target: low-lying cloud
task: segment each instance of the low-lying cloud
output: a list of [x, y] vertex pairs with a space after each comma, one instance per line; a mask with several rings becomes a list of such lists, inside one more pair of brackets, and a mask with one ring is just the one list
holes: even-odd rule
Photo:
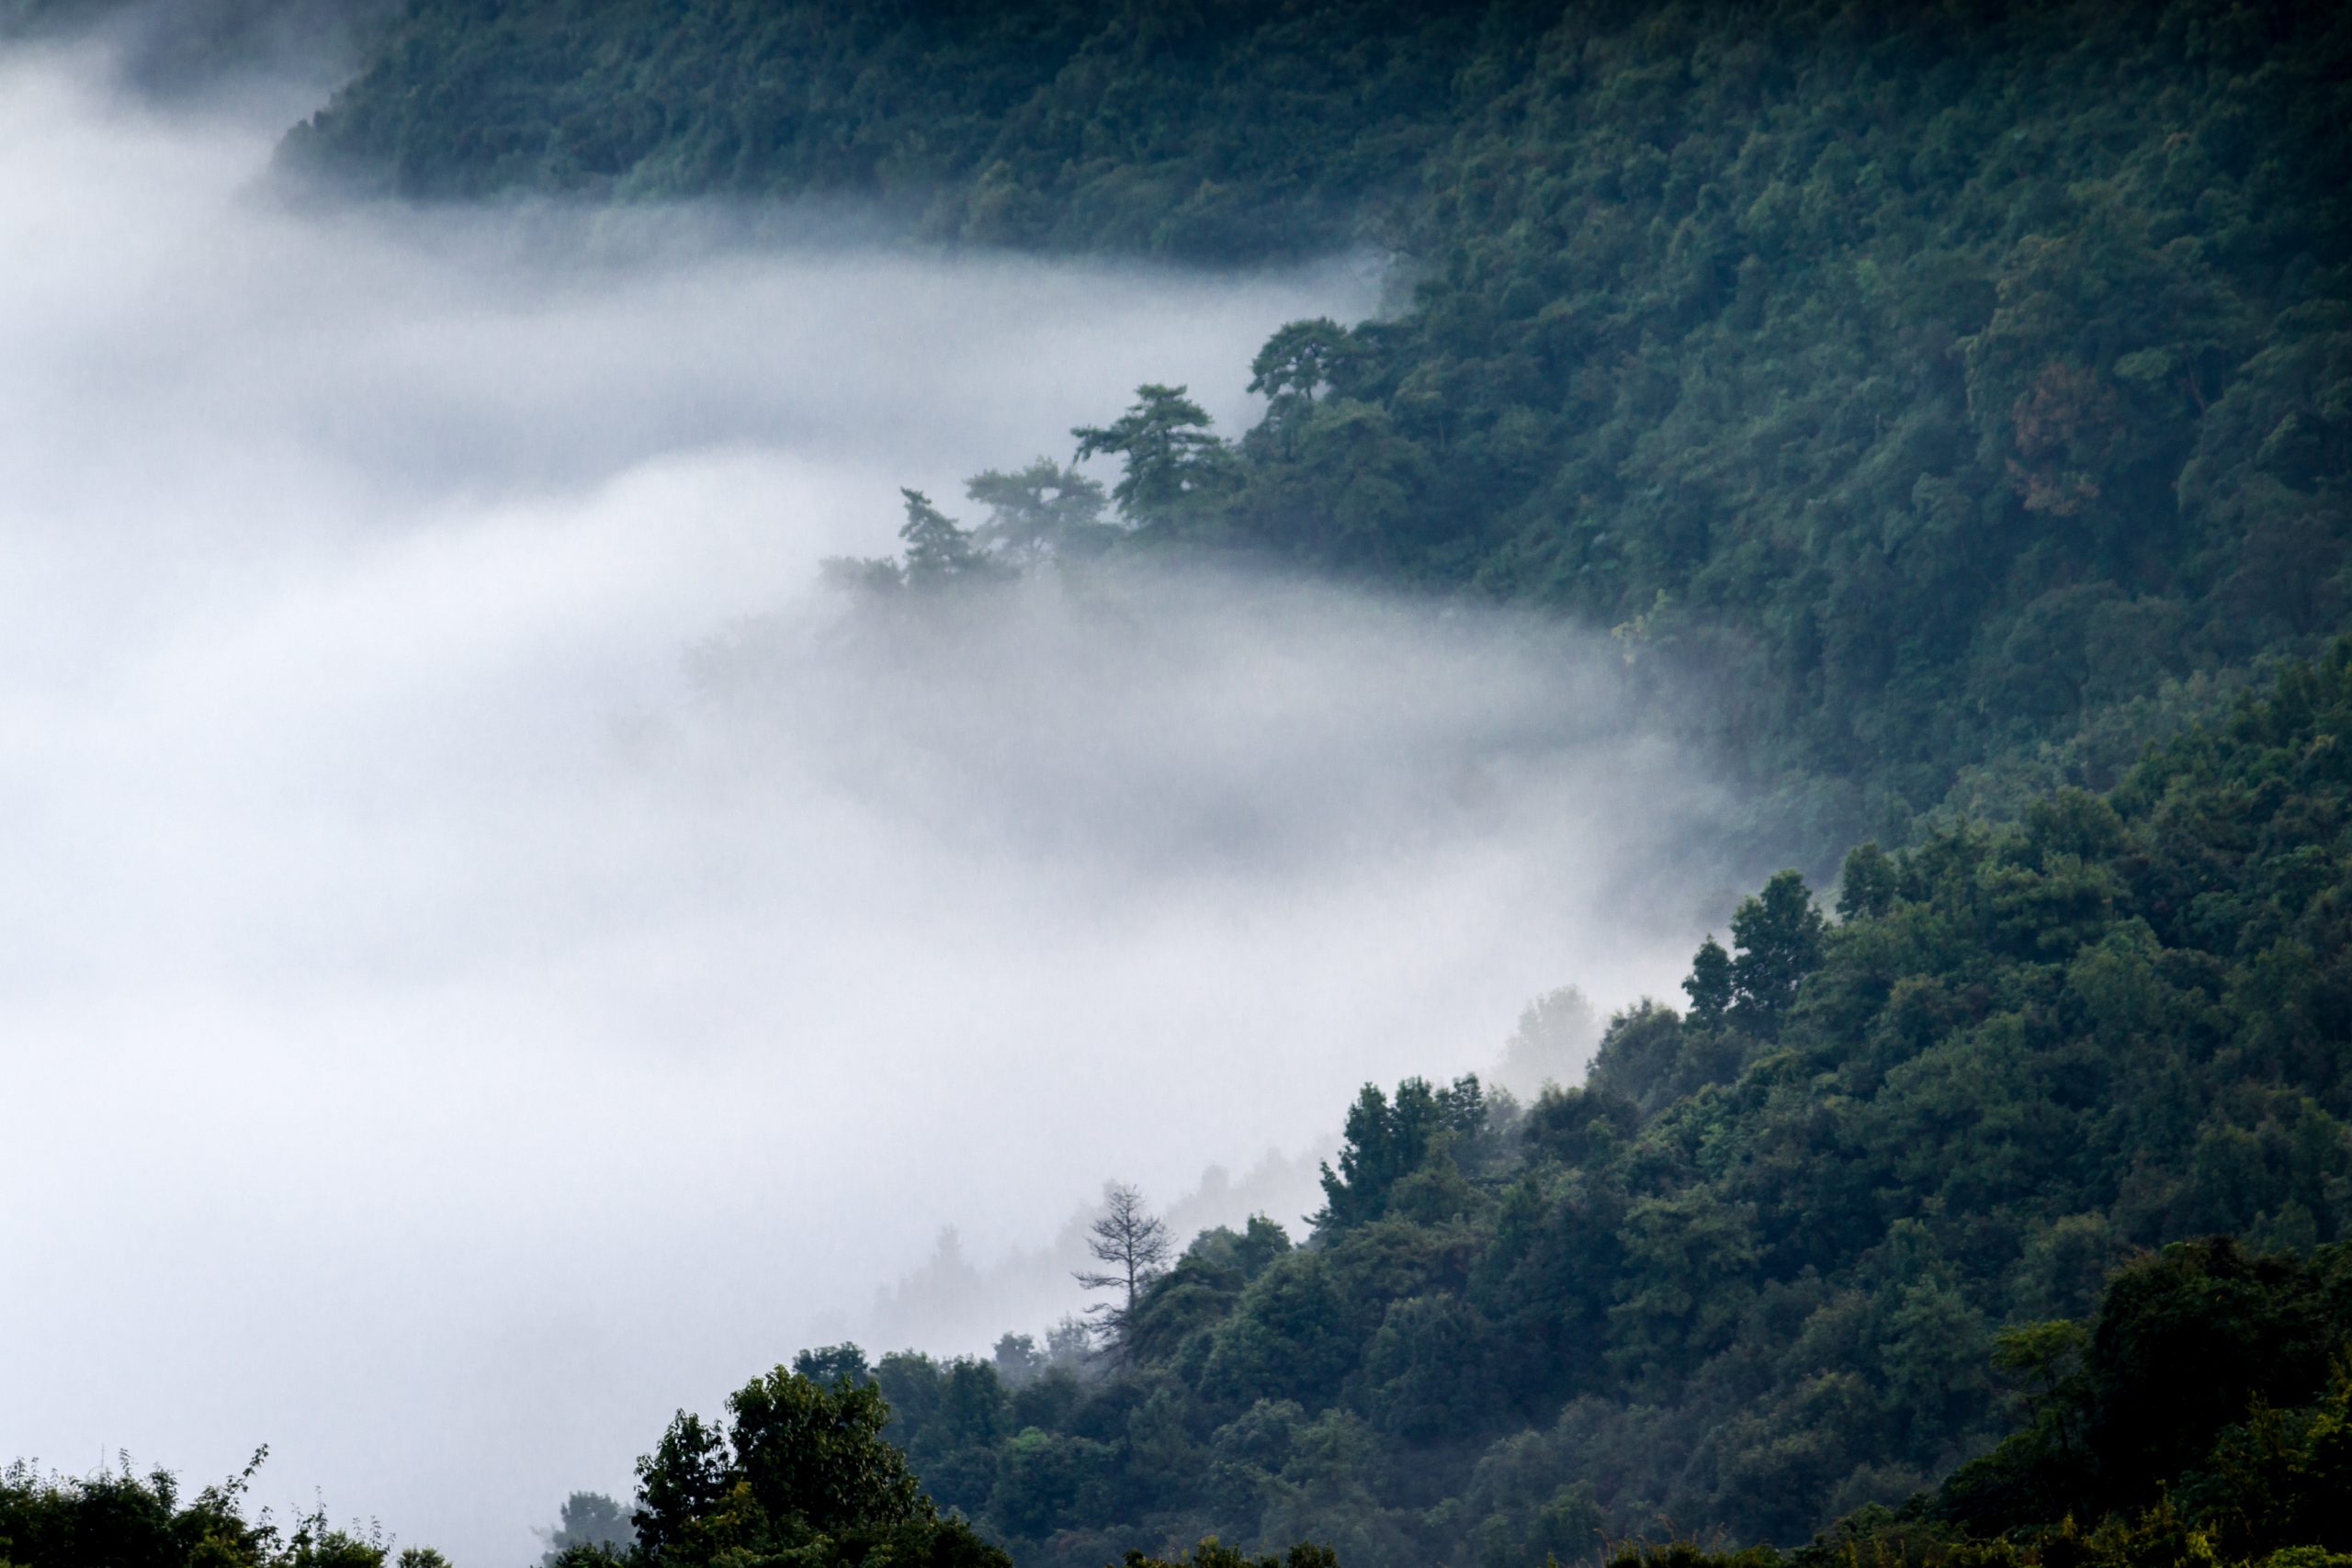
[[[1610, 1002], [1668, 984], [1701, 904], [1689, 874], [1715, 803], [1616, 693], [1607, 645], [1543, 623], [1231, 575], [1111, 570], [1023, 584], [923, 618], [863, 615], [815, 589], [818, 558], [889, 547], [900, 482], [949, 498], [977, 468], [1052, 453], [1146, 379], [1188, 382], [1234, 430], [1250, 352], [1284, 319], [1369, 310], [1375, 280], [1354, 262], [1241, 279], [746, 237], [711, 213], [429, 212], [288, 207], [262, 181], [275, 120], [220, 108], [160, 113], [113, 98], [86, 56], [0, 55], [0, 770], [12, 896], [0, 909], [0, 1036], [6, 1053], [0, 1446], [77, 1471], [120, 1449], [208, 1478], [272, 1443], [263, 1495], [359, 1513], [475, 1564], [522, 1561], [567, 1488], [618, 1489], [673, 1406], [702, 1405], [816, 1334], [889, 1325], [875, 1292], [922, 1262], [944, 1224], [981, 1260], [1041, 1244], [1111, 1175], [1172, 1199], [1204, 1168], [1317, 1145], [1360, 1081], [1485, 1067], [1526, 997], [1571, 978]], [[978, 1324], [931, 1329], [942, 1349], [978, 1345]]]

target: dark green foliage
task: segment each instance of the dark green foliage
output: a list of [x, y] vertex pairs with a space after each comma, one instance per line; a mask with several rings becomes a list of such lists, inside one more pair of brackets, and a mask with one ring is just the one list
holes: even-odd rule
[[981, 558], [968, 534], [943, 513], [921, 492], [905, 489], [902, 492], [907, 518], [899, 534], [904, 547], [903, 570], [908, 585], [920, 589], [935, 587], [977, 570]]
[[2023, 1325], [2001, 1337], [1993, 1359], [2015, 1401], [2018, 1431], [1899, 1510], [1863, 1507], [1786, 1558], [1766, 1547], [1722, 1554], [1690, 1545], [1627, 1550], [1613, 1563], [1732, 1568], [1744, 1564], [1822, 1568], [1862, 1562], [1939, 1564], [1954, 1568], [2138, 1568], [2143, 1564], [2212, 1564], [2216, 1568], [2331, 1568], [2352, 1562], [2352, 1254], [2343, 1244], [2310, 1254], [2250, 1255], [2228, 1237], [2211, 1237], [2138, 1258], [2118, 1271], [2089, 1324], [2061, 1320]]
[[[1364, 1089], [1308, 1246], [1259, 1232], [1204, 1239], [1135, 1303], [1125, 1364], [1091, 1374], [893, 1356], [879, 1367], [904, 1447], [940, 1495], [1038, 1562], [1079, 1568], [1193, 1540], [1333, 1541], [1351, 1565], [1532, 1562], [1673, 1525], [1791, 1544], [1843, 1517], [1814, 1562], [2127, 1562], [2329, 1541], [2344, 1411], [2324, 1380], [2340, 1260], [2352, 1224], [2352, 653], [2318, 651], [2352, 611], [2352, 10], [2225, 0], [1875, 6], [1853, 0], [1571, 6], [900, 4], [415, 0], [366, 73], [287, 149], [432, 196], [505, 190], [880, 196], [928, 234], [1052, 249], [1125, 248], [1238, 261], [1374, 236], [1397, 249], [1411, 308], [1359, 328], [1285, 327], [1250, 366], [1265, 418], [1231, 445], [1172, 387], [1077, 440], [1124, 465], [1116, 502], [1130, 529], [1385, 581], [1549, 606], [1613, 629], [1626, 667], [1776, 797], [1760, 819], [1811, 865], [1867, 831], [1906, 850], [1852, 852], [1827, 926], [1795, 873], [1774, 877], [1693, 960], [1687, 1014], [1645, 1002], [1611, 1020], [1586, 1084], [1519, 1111], [1467, 1084]], [[907, 561], [847, 565], [884, 589], [1116, 543], [1066, 469], [975, 479], [990, 521], [969, 533], [910, 495]], [[650, 1517], [729, 1520], [741, 1471], [718, 1433], [682, 1421], [647, 1477]], [[2159, 1253], [2105, 1281], [2135, 1251], [2222, 1231], [2249, 1245]], [[1973, 1458], [1933, 1506], [1880, 1513]], [[1685, 1544], [1634, 1561], [1730, 1562]]]
[[[1938, 1507], [1886, 1529], [1986, 1536], [2115, 1517], [2106, 1559], [2205, 1524], [2143, 1518], [2170, 1482], [2177, 1510], [2215, 1475], [2275, 1474], [2270, 1543], [2304, 1543], [2299, 1474], [2336, 1462], [2324, 1403], [2328, 1362], [2352, 1327], [2340, 1249], [2305, 1262], [2200, 1242], [2109, 1273], [2140, 1249], [2225, 1230], [2289, 1250], [2352, 1240], [2352, 646], [2281, 671], [2270, 694], [2154, 751], [2115, 792], [2044, 796], [2013, 827], [1940, 829], [1906, 852], [1855, 856], [1839, 925], [1824, 924], [1800, 878], [1783, 874], [1745, 905], [1692, 992], [1701, 1021], [1647, 1003], [1612, 1020], [1586, 1086], [1549, 1090], [1524, 1111], [1468, 1080], [1359, 1096], [1310, 1245], [1292, 1249], [1269, 1224], [1206, 1235], [1138, 1300], [1129, 1359], [1023, 1411], [956, 1403], [957, 1385], [994, 1369], [911, 1359], [894, 1395], [908, 1448], [973, 1479], [956, 1501], [1028, 1562], [1075, 1565], [1209, 1533], [1256, 1550], [1311, 1538], [1358, 1565], [1567, 1561], [1668, 1521], [1749, 1540], [1797, 1543], [1864, 1504], [1898, 1505], [1977, 1454]], [[1886, 1561], [2030, 1561], [2013, 1541], [1986, 1555]]]
[[2029, 1530], [2064, 1517], [2136, 1516], [2171, 1498], [2209, 1532], [2248, 1555], [2292, 1545], [2320, 1544], [2352, 1552], [2352, 1430], [2345, 1426], [2352, 1373], [2352, 1248], [2325, 1247], [2307, 1259], [2292, 1254], [2252, 1256], [2229, 1238], [2215, 1238], [2139, 1259], [2117, 1273], [2086, 1337], [2069, 1324], [2039, 1325], [2004, 1341], [2001, 1365], [2021, 1386], [2028, 1420], [2023, 1430], [1959, 1471], [1938, 1494], [1935, 1514], [1980, 1536]]
[[1101, 455], [1117, 455], [1122, 462], [1122, 476], [1111, 494], [1130, 526], [1177, 526], [1198, 519], [1228, 491], [1234, 471], [1225, 445], [1208, 432], [1213, 421], [1182, 387], [1147, 385], [1137, 388], [1137, 401], [1110, 426], [1074, 428], [1077, 461]]
[[1214, 6], [590, 0], [417, 0], [349, 88], [288, 150], [420, 196], [527, 189], [652, 194], [853, 194], [899, 200], [925, 232], [1020, 246], [1158, 251], [1238, 261], [1375, 236], [1416, 290], [1409, 310], [1347, 331], [1316, 321], [1283, 329], [1251, 366], [1265, 420], [1229, 448], [1140, 404], [1146, 422], [1191, 438], [1184, 478], [1159, 456], [1132, 465], [1120, 500], [1129, 520], [1340, 572], [1556, 607], [1617, 632], [1630, 670], [1772, 795], [1771, 840], [1820, 863], [1866, 832], [1900, 843], [1935, 807], [2007, 816], [2054, 784], [2110, 784], [2147, 740], [2226, 699], [2265, 653], [2312, 651], [2352, 610], [2352, 11], [2232, 0], [1877, 6], [1860, 0], [1450, 6], [1237, 0]]
[[[904, 1451], [881, 1438], [892, 1414], [877, 1383], [846, 1375], [855, 1351], [845, 1346], [808, 1359], [831, 1382], [780, 1367], [730, 1395], [725, 1431], [681, 1411], [653, 1453], [640, 1460], [634, 1544], [617, 1560], [644, 1568], [704, 1568], [720, 1563], [787, 1562], [812, 1568], [839, 1563], [947, 1568], [1002, 1568], [1007, 1560], [958, 1517], [943, 1515], [919, 1484]], [[972, 1420], [975, 1400], [950, 1394], [935, 1424]], [[973, 1374], [982, 1412], [996, 1396], [993, 1370], [964, 1362]], [[983, 1424], [983, 1441], [998, 1434]]]
[[1199, 1327], [1227, 1316], [1238, 1295], [1293, 1249], [1290, 1239], [1280, 1225], [1261, 1215], [1250, 1218], [1243, 1233], [1222, 1227], [1201, 1234], [1157, 1287], [1146, 1293], [1127, 1331], [1127, 1342], [1136, 1356], [1152, 1358], [1175, 1349]]
[[1101, 520], [1106, 498], [1102, 487], [1078, 470], [1041, 457], [1018, 472], [989, 470], [972, 478], [966, 486], [969, 499], [990, 509], [989, 520], [972, 532], [975, 542], [1022, 564], [1099, 554], [1118, 536]]
[[1646, 998], [1610, 1019], [1587, 1077], [1590, 1089], [1631, 1102], [1646, 1116], [1725, 1074], [1736, 1064], [1737, 1043], [1724, 1044], [1731, 991], [1728, 955], [1710, 936], [1694, 955], [1694, 969], [1684, 984], [1694, 996], [1694, 1017], [1689, 1020]]
[[874, 1374], [861, 1348], [856, 1344], [844, 1344], [801, 1350], [795, 1358], [792, 1368], [794, 1373], [831, 1389], [871, 1382]]
[[1803, 980], [1820, 965], [1825, 923], [1799, 874], [1792, 870], [1774, 874], [1759, 896], [1743, 901], [1731, 920], [1736, 955], [1731, 964], [1731, 1000], [1726, 1021], [1759, 1040], [1776, 1039]]
[[1841, 874], [1838, 907], [1838, 917], [1848, 920], [1883, 916], [1893, 907], [1898, 886], [1894, 863], [1874, 841], [1859, 845], [1848, 853]]
[[1129, 1551], [1124, 1560], [1125, 1568], [1339, 1568], [1337, 1556], [1328, 1549], [1306, 1543], [1295, 1544], [1284, 1553], [1254, 1558], [1223, 1545], [1214, 1538], [1204, 1540], [1189, 1554], [1172, 1554], [1166, 1558], [1150, 1557], [1139, 1551]]
[[78, 1478], [40, 1474], [22, 1461], [0, 1472], [0, 1563], [16, 1568], [450, 1568], [445, 1558], [427, 1547], [395, 1551], [379, 1532], [338, 1529], [321, 1510], [296, 1519], [289, 1530], [243, 1515], [246, 1494], [266, 1451], [263, 1450], [241, 1474], [183, 1501], [175, 1477], [159, 1469], [141, 1478], [128, 1468]]
[[1710, 1032], [1722, 1030], [1728, 1021], [1735, 993], [1735, 968], [1730, 955], [1710, 933], [1693, 956], [1690, 972], [1682, 984], [1690, 1004], [1686, 1021], [1693, 1028]]
[[1425, 1169], [1433, 1153], [1451, 1150], [1459, 1139], [1475, 1137], [1487, 1127], [1483, 1090], [1476, 1077], [1465, 1077], [1446, 1088], [1435, 1090], [1425, 1080], [1410, 1077], [1399, 1085], [1393, 1105], [1376, 1085], [1366, 1084], [1348, 1113], [1337, 1171], [1326, 1164], [1321, 1179], [1327, 1203], [1317, 1224], [1333, 1231], [1385, 1215], [1398, 1182]]
[[[820, 563], [823, 578], [833, 587], [887, 598], [907, 589], [922, 595], [1004, 579], [1012, 555], [992, 553], [989, 544], [941, 512], [922, 491], [901, 489], [905, 519], [899, 532], [904, 553], [897, 558], [828, 558]], [[973, 487], [997, 495], [1011, 488], [1006, 477], [990, 471], [970, 481]], [[1033, 528], [1021, 535], [1023, 545], [1034, 545], [1037, 536]], [[1020, 502], [1006, 495], [1002, 505], [1018, 506]]]
[[1532, 1157], [1579, 1168], [1603, 1168], [1637, 1130], [1642, 1116], [1637, 1104], [1598, 1087], [1561, 1089], [1555, 1087], [1544, 1090], [1529, 1111], [1522, 1131]]
[[1261, 394], [1287, 412], [1311, 408], [1318, 394], [1337, 385], [1355, 361], [1357, 347], [1347, 331], [1327, 317], [1288, 324], [1277, 332], [1253, 359], [1249, 391]]
[[1133, 250], [1226, 260], [1332, 247], [1358, 235], [1379, 207], [1408, 197], [1444, 130], [1457, 71], [1477, 52], [1481, 17], [1384, 0], [1344, 7], [1250, 0], [1195, 9], [1133, 0], [1101, 6], [1057, 0], [917, 4], [910, 0], [514, 0], [492, 9], [466, 0], [413, 0], [354, 82], [287, 144], [294, 163], [339, 168], [403, 196], [443, 197], [522, 189], [631, 196], [716, 195], [880, 198], [899, 208], [922, 233], [1029, 247]]

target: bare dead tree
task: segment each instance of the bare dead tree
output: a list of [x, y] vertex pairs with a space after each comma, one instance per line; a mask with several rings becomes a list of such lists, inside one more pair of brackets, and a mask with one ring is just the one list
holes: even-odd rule
[[1163, 1222], [1149, 1212], [1138, 1189], [1114, 1181], [1104, 1188], [1103, 1209], [1090, 1227], [1089, 1252], [1108, 1268], [1102, 1271], [1078, 1271], [1075, 1280], [1088, 1291], [1118, 1290], [1122, 1297], [1091, 1304], [1087, 1312], [1100, 1320], [1102, 1336], [1114, 1344], [1124, 1340], [1142, 1290], [1163, 1270], [1170, 1247]]

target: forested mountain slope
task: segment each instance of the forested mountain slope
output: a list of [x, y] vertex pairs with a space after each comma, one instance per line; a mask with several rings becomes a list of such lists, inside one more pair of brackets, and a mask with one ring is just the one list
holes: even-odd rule
[[[734, 1427], [677, 1427], [647, 1471], [650, 1553], [880, 1551], [866, 1517], [817, 1520], [785, 1483], [796, 1449], [762, 1434], [834, 1424], [882, 1469], [889, 1549], [1083, 1568], [1216, 1533], [1255, 1549], [1326, 1540], [1351, 1568], [1573, 1561], [1612, 1535], [1680, 1529], [1788, 1545], [1856, 1509], [1929, 1493], [1885, 1530], [2042, 1533], [1967, 1561], [2115, 1562], [2345, 1538], [2345, 1387], [2324, 1383], [2352, 1286], [2352, 7], [2225, 0], [1529, 5], [777, 0], [410, 0], [334, 102], [286, 141], [287, 166], [399, 197], [820, 198], [876, 203], [924, 240], [1243, 264], [1367, 243], [1393, 251], [1411, 302], [1380, 321], [1286, 329], [1253, 366], [1266, 415], [1228, 443], [1164, 387], [1073, 436], [1125, 465], [1114, 530], [1057, 468], [982, 476], [974, 531], [910, 494], [905, 562], [851, 566], [894, 590], [1053, 561], [1066, 548], [1218, 550], [1385, 583], [1552, 607], [1615, 629], [1629, 671], [1747, 772], [1790, 859], [1877, 833], [1847, 859], [1829, 918], [1793, 872], [1772, 879], [1694, 959], [1683, 998], [1617, 1017], [1587, 1083], [1517, 1106], [1467, 1081], [1363, 1092], [1311, 1235], [1261, 1223], [1199, 1237], [1090, 1367], [888, 1355], [870, 1369], [932, 1506], [874, 1446], [863, 1352], [837, 1346], [747, 1391]], [[0, 1499], [38, 1526], [115, 1492], [16, 1479]], [[219, 1524], [148, 1482], [140, 1512]]]
[[628, 197], [831, 195], [884, 199], [920, 212], [928, 235], [1060, 249], [1125, 249], [1236, 261], [1351, 243], [1378, 195], [1404, 193], [1453, 122], [1453, 76], [1494, 22], [1475, 6], [1085, 4], [1066, 0], [855, 4], [849, 0], [527, 0], [491, 7], [458, 0], [413, 0], [361, 75], [288, 143], [294, 160], [334, 167], [400, 196], [436, 197], [529, 190]]
[[[2038, 1321], [2002, 1333], [1994, 1343], [2012, 1432], [1996, 1450], [1896, 1508], [1867, 1504], [1785, 1555], [1768, 1544], [1715, 1551], [1658, 1529], [1601, 1545], [1586, 1498], [1567, 1489], [1544, 1512], [1545, 1558], [1630, 1568], [2344, 1568], [2352, 1544], [2352, 1365], [2340, 1351], [2352, 1334], [2352, 1245], [2256, 1255], [2221, 1236], [2141, 1255], [2116, 1271], [2086, 1319]], [[904, 1478], [904, 1461], [880, 1449], [869, 1422], [888, 1410], [856, 1357], [836, 1349], [755, 1380], [731, 1400], [728, 1430], [681, 1413], [654, 1452], [641, 1460], [634, 1540], [610, 1498], [576, 1495], [565, 1512], [605, 1519], [599, 1531], [549, 1551], [547, 1568], [710, 1568], [744, 1562], [747, 1548], [793, 1542], [793, 1562], [879, 1562], [875, 1525], [914, 1517], [893, 1541], [929, 1548], [919, 1561], [987, 1567], [1004, 1559], [910, 1494], [870, 1484], [842, 1486], [870, 1522], [852, 1531], [808, 1517], [809, 1472], [861, 1468], [881, 1478]], [[1192, 1551], [1127, 1551], [1125, 1568], [1338, 1568], [1336, 1554], [1308, 1541], [1254, 1556], [1207, 1539]], [[1005, 1456], [1004, 1473], [1035, 1485], [1044, 1445], [1026, 1444]], [[925, 1368], [900, 1358], [884, 1372], [920, 1395]], [[965, 1376], [959, 1415], [968, 1420], [986, 1379]], [[796, 1438], [804, 1457], [786, 1469], [773, 1450]], [[766, 1416], [781, 1402], [809, 1416], [787, 1425]], [[1480, 1561], [1517, 1561], [1482, 1540]]]
[[[2352, 645], [2285, 672], [2274, 694], [2156, 750], [2115, 792], [2041, 798], [2016, 827], [1939, 831], [1905, 854], [1850, 856], [1831, 922], [1791, 874], [1776, 878], [1694, 962], [1684, 1010], [1644, 1004], [1613, 1021], [1587, 1084], [1517, 1109], [1463, 1084], [1364, 1090], [1309, 1246], [1267, 1224], [1204, 1235], [1141, 1300], [1104, 1377], [892, 1355], [876, 1370], [912, 1462], [933, 1492], [1027, 1562], [1085, 1564], [1211, 1533], [1245, 1544], [1328, 1541], [1349, 1564], [1521, 1564], [1587, 1554], [1601, 1539], [1672, 1527], [1792, 1544], [1862, 1504], [1897, 1504], [1996, 1440], [2008, 1418], [1993, 1362], [2006, 1329], [2087, 1314], [2132, 1249], [2224, 1231], [2262, 1247], [2309, 1248], [2352, 1234], [2352, 1064], [2344, 1052], [2352, 984]], [[2057, 1476], [2089, 1509], [2138, 1507], [2245, 1409], [2243, 1393], [2198, 1394], [2199, 1380], [2247, 1376], [2213, 1340], [2123, 1427], [2168, 1450]], [[2015, 1477], [2007, 1466], [1975, 1471], [1953, 1516], [2000, 1529], [2064, 1510]]]
[[845, 196], [898, 204], [920, 233], [973, 242], [1240, 262], [1367, 240], [1394, 250], [1419, 293], [1404, 313], [1261, 364], [1270, 415], [1181, 506], [1130, 511], [1129, 524], [1337, 571], [1555, 606], [1620, 630], [1631, 660], [1779, 800], [1775, 828], [1819, 852], [1869, 833], [1900, 840], [1931, 807], [2011, 811], [2034, 787], [2111, 782], [2139, 749], [2269, 653], [2312, 649], [2346, 624], [2346, 477], [2352, 462], [2352, 23], [2343, 6], [2199, 1], [1871, 6], [1850, 0], [1544, 6], [911, 4], [415, 0], [354, 83], [288, 142], [288, 161], [405, 195]]

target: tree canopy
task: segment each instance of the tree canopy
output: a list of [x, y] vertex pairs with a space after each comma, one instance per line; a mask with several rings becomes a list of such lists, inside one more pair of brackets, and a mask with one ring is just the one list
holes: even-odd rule
[[608, 1544], [574, 1545], [557, 1556], [560, 1568], [625, 1562], [634, 1568], [729, 1568], [754, 1563], [863, 1564], [872, 1568], [1009, 1568], [1009, 1559], [955, 1515], [943, 1515], [919, 1483], [903, 1450], [882, 1438], [891, 1413], [876, 1383], [865, 1377], [862, 1359], [800, 1369], [777, 1368], [730, 1395], [724, 1428], [681, 1411], [652, 1452], [639, 1461], [633, 1540], [619, 1550]]
[[185, 1497], [178, 1477], [162, 1468], [138, 1475], [125, 1456], [119, 1472], [107, 1468], [80, 1478], [41, 1472], [21, 1461], [0, 1472], [0, 1562], [14, 1568], [451, 1568], [445, 1557], [427, 1546], [399, 1548], [378, 1529], [331, 1524], [322, 1506], [281, 1528], [265, 1511], [249, 1518], [246, 1499], [267, 1450], [264, 1448], [240, 1473]]
[[1148, 386], [1124, 416], [1080, 430], [1080, 448], [1121, 457], [1120, 513], [1162, 544], [1171, 534], [1382, 584], [1546, 606], [1616, 631], [1631, 674], [1764, 795], [1758, 844], [1817, 869], [1857, 839], [1905, 843], [1936, 814], [2010, 816], [2047, 787], [2111, 785], [2148, 740], [2228, 701], [2267, 656], [2311, 654], [2352, 620], [2352, 22], [2343, 7], [2205, 0], [1877, 6], [1863, 0], [1430, 6], [1247, 0], [1215, 6], [913, 4], [416, 0], [386, 29], [356, 79], [286, 144], [288, 164], [426, 197], [531, 189], [621, 197], [856, 197], [923, 235], [1042, 250], [1147, 252], [1235, 265], [1369, 243], [1393, 258], [1400, 309], [1353, 327], [1313, 320], [1281, 329], [1249, 370], [1268, 403], [1258, 427], [1220, 444], [1177, 387]]
[[2328, 1363], [2346, 1334], [2341, 1243], [2352, 1238], [2352, 645], [2154, 750], [2115, 790], [2042, 795], [2012, 826], [1956, 825], [1894, 853], [1866, 845], [1849, 855], [1833, 923], [1794, 873], [1773, 876], [1694, 961], [1689, 1013], [1648, 1001], [1612, 1018], [1585, 1080], [1521, 1104], [1470, 1080], [1366, 1088], [1352, 1106], [1307, 1247], [1270, 1221], [1203, 1235], [1136, 1300], [1126, 1358], [1007, 1382], [989, 1362], [886, 1358], [898, 1438], [952, 1502], [1027, 1562], [1086, 1565], [1210, 1535], [1251, 1552], [1317, 1540], [1351, 1564], [1530, 1564], [1676, 1528], [1785, 1546], [1925, 1495], [1903, 1527], [1973, 1539], [2117, 1520], [2106, 1563], [2181, 1530], [2217, 1530], [2233, 1477], [2267, 1453], [2267, 1525], [2228, 1525], [2233, 1552], [2319, 1541], [2352, 1551], [2298, 1477], [2334, 1461]]
[[[404, 196], [850, 198], [932, 240], [1248, 264], [1372, 243], [1389, 256], [1396, 307], [1365, 322], [1285, 325], [1248, 368], [1263, 416], [1227, 441], [1184, 388], [1152, 382], [1057, 459], [973, 478], [974, 526], [908, 491], [902, 558], [835, 563], [836, 575], [903, 604], [1112, 549], [1213, 547], [1383, 586], [1544, 607], [1611, 631], [1623, 671], [1758, 797], [1755, 839], [1781, 864], [1695, 952], [1678, 1007], [1645, 999], [1611, 1019], [1586, 1078], [1521, 1103], [1472, 1078], [1364, 1086], [1303, 1237], [1261, 1216], [1132, 1275], [1114, 1360], [1009, 1337], [994, 1360], [826, 1349], [746, 1386], [723, 1426], [681, 1415], [642, 1467], [632, 1545], [566, 1544], [573, 1562], [1166, 1562], [1179, 1542], [1222, 1568], [1307, 1539], [1355, 1568], [1511, 1568], [1680, 1529], [1756, 1546], [1631, 1548], [1622, 1562], [2324, 1562], [2346, 1551], [2346, 1247], [2352, 1234], [2352, 10], [2234, 0], [1397, 5], [912, 0], [412, 0], [283, 158]], [[247, 1526], [223, 1492], [182, 1504], [168, 1477], [34, 1480], [0, 1487], [0, 1554], [45, 1568], [124, 1521], [152, 1562], [383, 1562], [380, 1542]], [[1827, 913], [1811, 886], [1854, 840]]]

